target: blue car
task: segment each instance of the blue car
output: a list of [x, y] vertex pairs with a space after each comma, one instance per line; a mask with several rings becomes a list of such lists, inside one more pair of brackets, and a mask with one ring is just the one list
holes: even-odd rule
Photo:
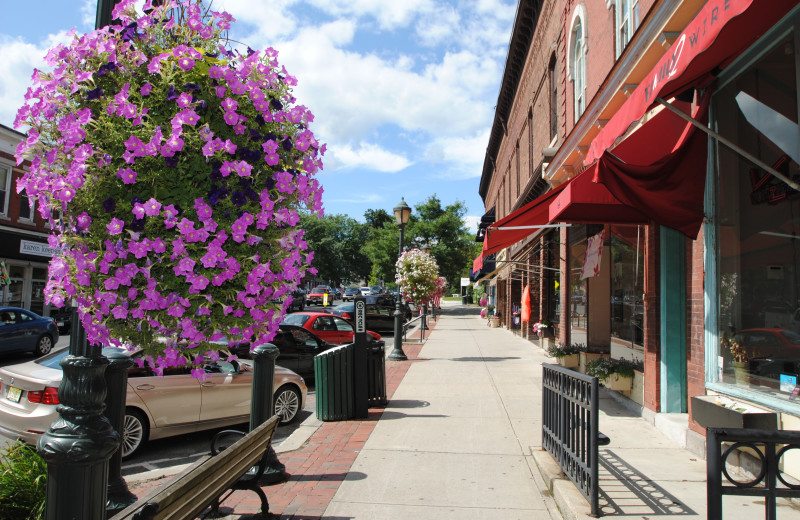
[[36, 357], [49, 353], [59, 338], [58, 329], [53, 319], [40, 316], [28, 310], [16, 307], [0, 307], [0, 354], [27, 352], [33, 352]]

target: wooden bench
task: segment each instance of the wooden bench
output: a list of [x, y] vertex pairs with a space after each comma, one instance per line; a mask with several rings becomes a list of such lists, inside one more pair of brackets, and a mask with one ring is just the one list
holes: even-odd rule
[[[280, 418], [276, 415], [249, 433], [228, 430], [218, 433], [212, 441], [211, 454], [198, 460], [163, 487], [155, 489], [115, 515], [111, 520], [156, 520], [167, 519], [184, 520], [193, 519], [210, 505], [214, 511], [219, 509], [220, 497], [228, 491], [232, 492], [236, 489], [249, 489], [258, 494], [262, 504], [262, 515], [269, 515], [269, 504], [265, 494], [258, 483], [265, 470], [267, 453]], [[226, 440], [238, 439], [230, 445]]]

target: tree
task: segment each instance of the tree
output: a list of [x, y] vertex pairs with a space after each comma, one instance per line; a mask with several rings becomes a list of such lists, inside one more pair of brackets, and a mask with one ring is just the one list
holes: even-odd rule
[[439, 266], [440, 275], [446, 279], [451, 287], [458, 287], [460, 283], [460, 277], [467, 274], [473, 258], [477, 255], [480, 245], [474, 242], [474, 234], [466, 228], [463, 219], [466, 213], [467, 209], [463, 202], [456, 200], [453, 204], [443, 207], [438, 196], [434, 194], [420, 204], [416, 205], [407, 232], [409, 246], [421, 247], [426, 244], [431, 247], [431, 254], [436, 260]]
[[364, 216], [367, 226], [374, 229], [381, 229], [387, 224], [393, 224], [395, 221], [394, 217], [381, 208], [376, 210], [370, 209], [364, 212]]
[[369, 276], [371, 269], [371, 260], [365, 253], [364, 246], [368, 239], [369, 229], [354, 219], [338, 214], [318, 218], [313, 215], [305, 215], [301, 217], [300, 225], [305, 231], [304, 237], [308, 244], [309, 250], [314, 251], [314, 256], [311, 266], [317, 269], [319, 278], [335, 285], [350, 281], [365, 279]]

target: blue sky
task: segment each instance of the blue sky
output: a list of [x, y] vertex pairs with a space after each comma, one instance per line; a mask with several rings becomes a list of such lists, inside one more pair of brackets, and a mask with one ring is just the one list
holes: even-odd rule
[[[435, 193], [445, 205], [460, 200], [468, 206], [467, 223], [472, 230], [484, 210], [478, 186], [516, 7], [515, 0], [213, 0], [214, 9], [229, 11], [236, 19], [230, 37], [253, 48], [273, 47], [279, 51], [279, 61], [300, 82], [294, 91], [299, 103], [308, 106], [317, 117], [311, 129], [328, 147], [320, 179], [326, 192], [323, 197], [326, 214], [345, 214], [362, 221], [365, 209], [383, 209], [390, 212], [402, 196], [412, 207]], [[36, 2], [4, 2], [0, 40], [0, 123], [11, 127], [34, 67], [43, 68], [42, 57], [54, 42], [66, 41], [67, 30], [86, 32], [93, 29], [97, 0], [40, 0]]]

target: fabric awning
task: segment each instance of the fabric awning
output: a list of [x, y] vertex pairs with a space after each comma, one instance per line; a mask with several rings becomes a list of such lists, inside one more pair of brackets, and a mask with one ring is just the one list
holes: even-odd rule
[[564, 184], [553, 189], [488, 227], [483, 247], [482, 257], [501, 250], [522, 240], [533, 233], [536, 229], [549, 225], [549, 204], [565, 188]]
[[584, 161], [588, 165], [600, 158], [602, 154], [655, 104], [657, 97], [669, 98], [685, 90], [690, 86], [704, 86], [723, 68], [752, 44], [796, 5], [798, 0], [708, 0], [650, 72], [594, 139]]
[[473, 272], [476, 273], [480, 271], [483, 265], [483, 258], [484, 258], [482, 253], [479, 253], [473, 262], [472, 269]]
[[599, 163], [595, 163], [588, 169], [573, 178], [553, 200], [549, 206], [549, 222], [588, 223], [647, 224], [649, 220], [646, 215], [632, 207], [626, 205], [621, 202], [602, 184], [595, 183], [594, 179]]
[[495, 207], [493, 207], [485, 213], [481, 218], [476, 235], [475, 242], [484, 242], [486, 228], [490, 225], [495, 222]]
[[[708, 140], [706, 134], [670, 111], [665, 111], [659, 113], [610, 152], [606, 151], [589, 171], [593, 172], [593, 181], [603, 185], [613, 197], [622, 204], [639, 212], [661, 225], [676, 229], [693, 238], [697, 236], [704, 217], [704, 197]], [[695, 119], [706, 120], [708, 104], [711, 94], [708, 90], [692, 114]]]

